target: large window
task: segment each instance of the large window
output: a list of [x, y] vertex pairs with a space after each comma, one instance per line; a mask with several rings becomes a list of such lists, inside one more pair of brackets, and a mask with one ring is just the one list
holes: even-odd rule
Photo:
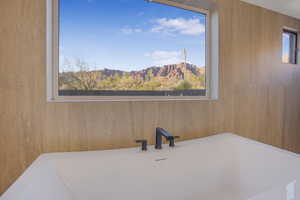
[[208, 97], [210, 85], [209, 42], [209, 11], [185, 6], [169, 1], [158, 0], [160, 3], [154, 1], [136, 0], [52, 0], [52, 25], [51, 45], [52, 49], [51, 94], [54, 98], [75, 98], [115, 99], [119, 97], [134, 98], [144, 97], [159, 98], [181, 98], [185, 99], [201, 97]]
[[285, 63], [293, 64], [297, 64], [298, 46], [298, 33], [290, 30], [285, 29], [283, 30], [282, 39], [282, 62]]

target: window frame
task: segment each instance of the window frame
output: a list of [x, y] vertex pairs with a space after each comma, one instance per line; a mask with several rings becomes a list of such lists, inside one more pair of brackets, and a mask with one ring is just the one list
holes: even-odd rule
[[[68, 102], [103, 101], [182, 101], [205, 100], [214, 100], [218, 99], [218, 58], [219, 54], [218, 49], [218, 15], [214, 14], [215, 24], [214, 26], [217, 32], [215, 34], [215, 38], [212, 39], [211, 35], [212, 31], [212, 12], [209, 10], [198, 8], [168, 0], [150, 0], [154, 3], [158, 3], [204, 14], [206, 15], [206, 55], [205, 72], [206, 96], [60, 96], [59, 93], [58, 79], [59, 73], [59, 0], [47, 0], [47, 65], [47, 98], [48, 102]], [[212, 40], [215, 44], [213, 45], [215, 47], [213, 52], [212, 49]], [[213, 61], [214, 68], [212, 71], [212, 62]], [[212, 60], [212, 56], [214, 56], [214, 61]]]
[[[298, 65], [299, 59], [299, 31], [298, 31], [295, 29], [290, 28], [286, 27], [283, 27], [282, 30], [281, 36], [283, 42], [283, 39], [283, 34], [286, 33], [292, 35], [294, 35], [296, 37], [295, 42], [295, 49], [293, 54], [295, 63], [291, 59], [293, 58], [290, 58], [288, 62], [283, 62], [283, 43], [282, 41], [282, 50], [281, 61], [283, 64]], [[292, 52], [290, 48], [289, 51], [290, 54]]]

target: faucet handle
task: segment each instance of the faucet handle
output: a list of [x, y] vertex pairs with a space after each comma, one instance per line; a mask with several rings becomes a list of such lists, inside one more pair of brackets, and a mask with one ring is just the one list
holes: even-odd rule
[[137, 140], [134, 142], [139, 143], [143, 144], [142, 145], [142, 151], [147, 151], [147, 144], [148, 144], [147, 140], [143, 139], [145, 140]]
[[180, 136], [172, 136], [169, 140], [169, 145], [170, 147], [174, 147], [175, 145], [174, 140], [180, 138]]

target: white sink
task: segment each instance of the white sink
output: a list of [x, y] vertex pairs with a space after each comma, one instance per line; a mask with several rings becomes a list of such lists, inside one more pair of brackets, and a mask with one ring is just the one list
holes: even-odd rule
[[46, 154], [39, 157], [32, 165], [1, 198], [1, 200], [124, 200], [300, 200], [300, 159], [299, 155], [231, 134], [220, 134], [205, 138], [176, 143], [175, 149], [164, 146], [162, 150], [154, 150], [152, 145], [147, 152], [142, 152], [137, 148], [103, 151]]

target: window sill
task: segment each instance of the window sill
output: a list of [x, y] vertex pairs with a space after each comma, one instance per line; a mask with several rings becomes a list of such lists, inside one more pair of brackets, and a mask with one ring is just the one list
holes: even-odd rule
[[196, 96], [189, 97], [191, 96], [179, 97], [123, 97], [94, 97], [90, 97], [92, 96], [87, 97], [83, 96], [81, 97], [63, 96], [65, 97], [48, 98], [47, 101], [49, 103], [64, 103], [68, 102], [70, 103], [74, 103], [79, 102], [77, 103], [84, 102], [151, 102], [172, 101], [215, 101], [219, 99], [217, 98], [201, 96], [194, 97]]

